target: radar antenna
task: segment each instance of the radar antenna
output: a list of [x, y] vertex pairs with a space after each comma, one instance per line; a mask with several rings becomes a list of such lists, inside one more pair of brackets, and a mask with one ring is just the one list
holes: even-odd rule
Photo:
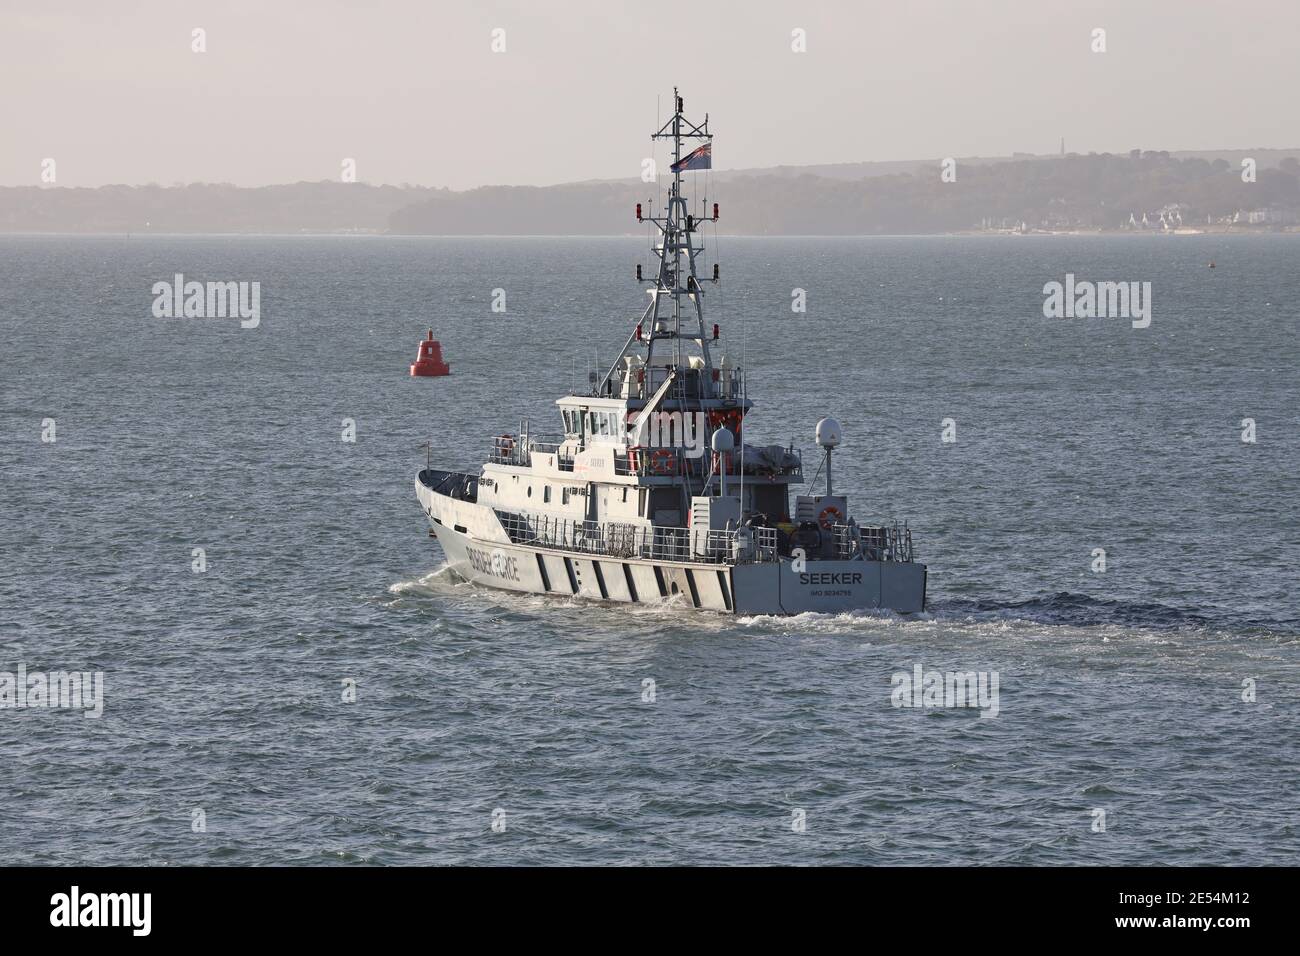
[[[703, 291], [697, 272], [696, 257], [703, 252], [703, 242], [696, 243], [701, 223], [718, 221], [718, 204], [714, 202], [711, 216], [696, 217], [689, 211], [687, 200], [682, 194], [682, 173], [690, 169], [711, 167], [711, 135], [708, 130], [708, 116], [698, 125], [685, 118], [683, 97], [674, 86], [672, 115], [651, 138], [672, 141], [672, 175], [666, 207], [661, 215], [643, 215], [642, 204], [637, 203], [637, 221], [653, 224], [659, 231], [653, 251], [659, 259], [657, 276], [643, 279], [638, 265], [638, 279], [652, 284], [648, 291], [651, 301], [626, 344], [597, 386], [597, 394], [602, 393], [626, 356], [645, 331], [646, 365], [650, 366], [656, 351], [672, 347], [672, 366], [680, 368], [684, 363], [682, 343], [692, 343], [698, 348], [703, 364], [703, 381], [710, 381], [713, 367], [703, 309]], [[702, 145], [683, 157], [683, 141], [700, 140]], [[716, 264], [712, 282], [720, 278]]]

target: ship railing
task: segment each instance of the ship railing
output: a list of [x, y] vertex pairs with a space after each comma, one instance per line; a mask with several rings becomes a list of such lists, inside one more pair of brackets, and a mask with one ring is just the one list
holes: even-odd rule
[[495, 463], [527, 467], [531, 467], [533, 454], [556, 454], [560, 470], [573, 471], [573, 456], [561, 455], [561, 448], [564, 442], [563, 436], [547, 436], [542, 439], [535, 439], [525, 435], [521, 438], [509, 434], [493, 437], [491, 451], [488, 460]]
[[563, 440], [555, 441], [530, 441], [529, 446], [529, 457], [535, 454], [555, 454], [559, 469], [563, 471], [573, 471], [573, 456], [561, 454], [561, 448], [563, 444]]
[[[712, 381], [711, 389], [706, 383], [706, 377], [703, 369], [689, 368], [679, 371], [679, 386], [674, 392], [674, 397], [695, 399], [709, 397], [737, 400], [745, 396], [743, 370], [734, 368], [713, 368], [707, 379]], [[648, 399], [663, 385], [671, 371], [669, 367], [655, 366], [648, 369], [643, 366], [630, 371], [624, 369], [625, 397]]]
[[[615, 456], [615, 474], [645, 477], [708, 477], [715, 470], [714, 453], [697, 447], [693, 449], [685, 446], [629, 446], [626, 455]], [[796, 482], [802, 480], [802, 461], [795, 452], [798, 463], [788, 468], [766, 469], [751, 465], [744, 470], [746, 478], [770, 478], [779, 475]], [[727, 453], [725, 468], [728, 481], [739, 480], [738, 452]]]
[[[703, 478], [710, 474], [714, 466], [712, 453], [697, 446], [630, 446], [625, 453], [614, 456], [614, 474], [624, 476], [682, 478], [688, 477]], [[505, 434], [493, 438], [488, 462], [531, 468], [533, 454], [555, 454], [560, 471], [573, 471], [574, 456], [562, 454], [563, 440], [540, 440]], [[752, 466], [746, 468], [745, 475], [760, 478], [781, 475], [797, 482], [802, 479], [802, 461], [795, 466], [770, 471]], [[729, 452], [726, 470], [729, 478], [738, 478], [737, 460], [739, 454]]]
[[574, 468], [574, 455], [561, 452], [565, 442], [564, 436], [555, 436], [553, 440], [534, 440], [529, 442], [530, 454], [530, 460], [532, 454], [554, 454], [559, 471], [573, 472]]
[[613, 558], [700, 563], [758, 563], [778, 560], [776, 528], [742, 529], [743, 533], [732, 530], [716, 530], [634, 525], [624, 523], [578, 520], [545, 515], [513, 513], [497, 510], [496, 515], [513, 544]]
[[709, 454], [699, 448], [692, 449], [686, 446], [629, 446], [626, 455], [615, 456], [615, 474], [651, 477], [703, 477], [709, 473]]
[[492, 439], [492, 446], [488, 460], [493, 463], [509, 465], [526, 466], [531, 465], [531, 454], [526, 442], [511, 434], [503, 434]]
[[874, 526], [855, 526], [839, 523], [833, 525], [831, 530], [836, 558], [847, 559], [861, 555], [869, 560], [900, 562], [912, 562], [914, 558], [911, 530], [905, 525], [901, 526], [896, 521], [890, 525]]

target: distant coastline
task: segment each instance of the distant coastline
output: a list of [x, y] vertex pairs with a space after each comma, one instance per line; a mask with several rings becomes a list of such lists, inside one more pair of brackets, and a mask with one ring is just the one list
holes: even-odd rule
[[[707, 203], [721, 203], [720, 235], [807, 236], [1152, 233], [1180, 235], [1225, 235], [1300, 231], [1300, 149], [1296, 150], [1219, 151], [1195, 154], [1141, 152], [999, 159], [971, 159], [723, 171], [693, 179], [691, 196], [703, 215]], [[219, 184], [65, 187], [55, 185], [0, 187], [0, 234], [135, 234], [524, 236], [528, 235], [605, 236], [636, 234], [635, 206], [660, 202], [655, 182], [596, 181], [548, 186], [490, 186], [459, 192], [442, 188], [323, 182], [254, 187]]]
[[[0, 239], [47, 239], [70, 238], [102, 239], [191, 238], [229, 239], [252, 238], [277, 239], [446, 239], [473, 240], [516, 239], [520, 240], [587, 239], [643, 240], [644, 236], [628, 233], [528, 233], [474, 233], [416, 234], [353, 230], [283, 232], [199, 232], [137, 231], [133, 232], [43, 231], [0, 231]], [[1262, 228], [1248, 227], [1214, 227], [1205, 229], [1140, 233], [1120, 229], [1034, 230], [1023, 232], [983, 230], [960, 230], [920, 233], [798, 233], [761, 235], [718, 232], [718, 237], [725, 239], [786, 240], [825, 240], [961, 238], [1008, 239], [1073, 237], [1173, 239], [1212, 236], [1233, 238], [1300, 235], [1300, 226]]]

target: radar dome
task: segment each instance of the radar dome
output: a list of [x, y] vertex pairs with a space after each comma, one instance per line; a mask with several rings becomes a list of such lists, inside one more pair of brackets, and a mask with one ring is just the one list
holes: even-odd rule
[[713, 451], [720, 454], [730, 452], [734, 449], [734, 437], [731, 431], [724, 427], [720, 427], [714, 431], [711, 440], [711, 446]]
[[832, 448], [838, 445], [842, 440], [841, 427], [838, 421], [830, 417], [819, 420], [816, 427], [816, 443], [825, 448]]

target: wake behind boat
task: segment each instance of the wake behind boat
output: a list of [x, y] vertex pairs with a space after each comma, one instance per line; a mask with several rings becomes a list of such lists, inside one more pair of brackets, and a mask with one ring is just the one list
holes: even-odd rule
[[[718, 220], [718, 203], [709, 217], [692, 215], [682, 194], [682, 173], [712, 167], [708, 119], [696, 126], [684, 117], [682, 100], [674, 89], [674, 115], [651, 137], [672, 142], [672, 178], [662, 216], [645, 215], [637, 204], [637, 219], [656, 227], [657, 275], [648, 279], [650, 302], [618, 356], [603, 376], [592, 373], [589, 392], [558, 398], [563, 434], [533, 435], [528, 425], [494, 439], [490, 457], [477, 474], [425, 467], [416, 478], [416, 494], [453, 571], [471, 582], [512, 590], [626, 603], [681, 601], [694, 607], [743, 614], [790, 614], [880, 608], [919, 613], [925, 607], [927, 567], [914, 560], [910, 529], [896, 525], [861, 525], [849, 515], [847, 499], [832, 490], [832, 454], [841, 441], [840, 425], [828, 417], [816, 425], [816, 442], [824, 452], [808, 490], [825, 470], [824, 494], [790, 494], [805, 478], [802, 456], [794, 447], [745, 444], [745, 418], [751, 408], [743, 369], [713, 349], [722, 336], [716, 324], [708, 336], [696, 259], [703, 251], [701, 226]], [[684, 156], [683, 143], [701, 142]]]

